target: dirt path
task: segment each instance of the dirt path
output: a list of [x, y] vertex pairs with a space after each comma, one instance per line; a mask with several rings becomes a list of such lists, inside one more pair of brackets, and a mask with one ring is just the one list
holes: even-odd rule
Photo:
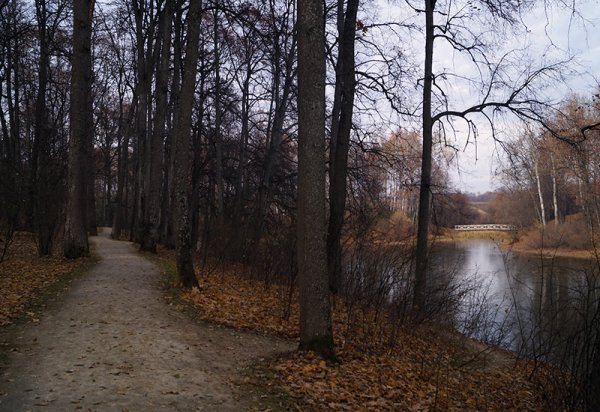
[[106, 231], [92, 240], [95, 252], [101, 259], [87, 274], [73, 284], [69, 291], [38, 322], [16, 326], [10, 332], [10, 352], [5, 360], [7, 365], [0, 370], [0, 411], [54, 410], [59, 411], [83, 410], [88, 411], [225, 410], [238, 411], [258, 406], [259, 397], [237, 387], [234, 382], [240, 377], [241, 369], [258, 358], [293, 349], [290, 343], [192, 321], [178, 310], [166, 304], [159, 287], [160, 274], [156, 266], [137, 254], [130, 243], [111, 241]]

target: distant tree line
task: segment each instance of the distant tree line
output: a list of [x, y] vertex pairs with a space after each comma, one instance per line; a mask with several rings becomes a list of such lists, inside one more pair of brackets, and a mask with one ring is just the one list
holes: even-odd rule
[[518, 138], [507, 145], [507, 156], [499, 171], [503, 189], [493, 202], [491, 211], [499, 221], [516, 224], [522, 227], [537, 225], [542, 228], [557, 229], [566, 223], [579, 225], [578, 230], [587, 233], [585, 237], [590, 247], [590, 234], [597, 233], [600, 226], [600, 172], [598, 155], [599, 151], [600, 135], [597, 124], [600, 119], [600, 96], [596, 93], [588, 97], [573, 95], [563, 105], [560, 112], [548, 121], [549, 128], [523, 128]]

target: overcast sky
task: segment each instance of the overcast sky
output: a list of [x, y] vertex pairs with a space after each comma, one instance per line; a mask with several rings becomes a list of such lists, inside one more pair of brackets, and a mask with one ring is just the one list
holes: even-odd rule
[[[525, 18], [525, 22], [530, 32], [514, 42], [530, 43], [535, 58], [535, 53], [541, 54], [552, 45], [558, 49], [553, 48], [553, 53], [558, 54], [564, 51], [564, 56], [574, 56], [577, 62], [576, 68], [580, 73], [569, 79], [568, 86], [572, 91], [587, 97], [592, 94], [600, 78], [600, 36], [598, 32], [600, 28], [600, 1], [589, 1], [579, 6], [581, 17], [571, 15], [569, 11], [558, 9], [545, 10], [540, 7]], [[459, 155], [460, 174], [456, 167], [452, 169], [451, 175], [455, 185], [459, 190], [477, 193], [482, 193], [493, 189], [499, 185], [493, 178], [493, 173], [498, 164], [498, 157], [503, 155], [501, 149], [496, 147], [486, 131], [482, 130], [476, 146], [472, 144], [467, 146]], [[569, 92], [561, 88], [556, 88], [555, 93], [560, 97]]]

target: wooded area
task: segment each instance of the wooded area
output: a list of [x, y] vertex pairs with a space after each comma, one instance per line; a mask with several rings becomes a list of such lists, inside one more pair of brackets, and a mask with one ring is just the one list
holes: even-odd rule
[[[524, 226], [573, 224], [583, 248], [592, 248], [600, 228], [600, 88], [593, 84], [588, 95], [552, 95], [572, 69], [570, 57], [537, 56], [526, 49], [510, 48], [505, 39], [528, 31], [523, 18], [541, 4], [577, 15], [577, 5], [537, 1], [410, 1], [397, 5], [403, 19], [389, 22], [386, 12], [369, 13], [374, 4], [357, 0], [266, 0], [262, 1], [160, 0], [107, 1], [79, 0], [0, 0], [0, 236], [3, 240], [0, 263], [16, 232], [35, 232], [39, 255], [61, 254], [70, 259], [89, 255], [88, 238], [101, 226], [112, 226], [112, 238], [133, 240], [141, 250], [156, 253], [158, 244], [175, 250], [180, 284], [202, 292], [203, 281], [197, 270], [214, 261], [243, 265], [275, 284], [297, 286], [300, 298], [300, 349], [313, 350], [329, 360], [336, 357], [332, 327], [331, 298], [350, 299], [368, 280], [354, 278], [349, 260], [371, 247], [396, 241], [404, 245], [402, 260], [411, 277], [387, 288], [378, 305], [389, 302], [393, 319], [420, 323], [442, 308], [439, 286], [430, 275], [431, 234], [441, 228], [480, 220]], [[448, 174], [462, 145], [480, 137], [486, 127], [507, 155], [500, 172], [504, 188], [482, 217], [474, 216], [464, 195], [453, 188]], [[463, 57], [466, 64], [454, 66], [436, 54], [442, 46]], [[501, 124], [518, 125], [519, 136], [508, 137]], [[459, 83], [471, 92], [467, 101], [457, 92]], [[589, 384], [599, 386], [598, 369]]]

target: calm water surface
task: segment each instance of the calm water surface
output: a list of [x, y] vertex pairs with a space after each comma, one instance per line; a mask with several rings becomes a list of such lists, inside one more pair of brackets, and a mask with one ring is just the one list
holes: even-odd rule
[[524, 256], [502, 250], [491, 240], [469, 240], [448, 244], [441, 244], [434, 247], [431, 261], [434, 268], [438, 268], [443, 276], [451, 276], [453, 283], [464, 285], [468, 292], [464, 295], [458, 317], [458, 327], [463, 333], [491, 343], [528, 354], [532, 352], [550, 351], [549, 347], [562, 346], [559, 342], [570, 339], [598, 308], [598, 295], [597, 280], [598, 264], [592, 260], [556, 258], [543, 258], [539, 256]]

